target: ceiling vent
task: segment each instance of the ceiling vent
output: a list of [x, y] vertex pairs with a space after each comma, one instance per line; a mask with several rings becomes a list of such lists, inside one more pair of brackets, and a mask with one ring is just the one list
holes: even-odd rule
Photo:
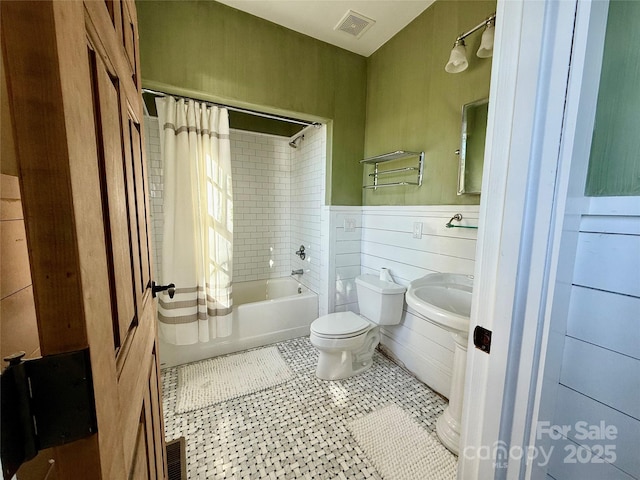
[[334, 28], [334, 30], [344, 32], [353, 36], [359, 39], [375, 22], [375, 20], [369, 18], [359, 13], [349, 10], [346, 13]]

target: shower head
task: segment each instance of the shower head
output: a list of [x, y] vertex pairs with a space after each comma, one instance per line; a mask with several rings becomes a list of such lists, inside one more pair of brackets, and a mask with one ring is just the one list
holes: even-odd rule
[[296, 137], [291, 141], [289, 142], [289, 146], [291, 146], [293, 148], [297, 148], [300, 141], [304, 140], [304, 134], [303, 134]]

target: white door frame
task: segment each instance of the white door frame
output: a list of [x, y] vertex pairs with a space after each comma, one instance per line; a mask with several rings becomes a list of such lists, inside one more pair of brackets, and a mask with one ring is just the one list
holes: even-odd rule
[[[585, 172], [588, 154], [576, 173], [570, 170], [575, 148], [580, 146], [574, 137], [584, 109], [594, 111], [602, 53], [607, 7], [607, 1], [567, 0], [499, 0], [498, 5], [481, 204], [474, 293], [472, 307], [458, 479], [531, 478], [532, 471], [520, 449], [534, 444], [535, 426], [539, 407], [545, 357], [557, 353], [557, 344], [548, 352], [547, 343], [565, 214], [575, 211], [574, 198], [585, 200], [582, 191], [573, 191], [575, 176]], [[472, 333], [477, 324], [493, 331], [490, 355], [474, 348]], [[594, 35], [592, 21], [597, 22]]]

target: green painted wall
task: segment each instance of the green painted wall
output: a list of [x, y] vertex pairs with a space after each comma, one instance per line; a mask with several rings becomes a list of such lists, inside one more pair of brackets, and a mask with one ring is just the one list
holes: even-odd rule
[[640, 137], [638, 130], [640, 115], [640, 52], [638, 48], [640, 41], [640, 2], [613, 0], [610, 4], [596, 116], [586, 188], [586, 196], [640, 196]]
[[305, 126], [256, 116], [239, 112], [229, 111], [229, 124], [231, 128], [288, 137], [292, 137], [306, 127]]
[[[235, 111], [229, 109], [229, 124], [230, 128], [288, 137], [292, 137], [306, 126], [297, 124]], [[156, 95], [144, 91], [142, 97], [150, 116], [157, 117], [157, 108], [155, 102]]]
[[[478, 24], [495, 11], [496, 1], [462, 1], [442, 0], [436, 2], [376, 52], [368, 58], [367, 93], [367, 112], [365, 136], [365, 156], [369, 157], [395, 150], [425, 150], [425, 165], [423, 185], [419, 187], [392, 187], [364, 191], [363, 205], [479, 204], [479, 195], [457, 195], [458, 158], [453, 152], [459, 148], [462, 105], [489, 96], [491, 59], [479, 59], [475, 55], [480, 43], [482, 29], [466, 39], [469, 69], [459, 74], [448, 74], [444, 70], [451, 48], [457, 36]], [[371, 169], [367, 168], [364, 173], [365, 180]]]
[[[495, 11], [495, 1], [469, 0], [439, 0], [367, 59], [215, 2], [191, 0], [175, 2], [146, 0], [137, 2], [143, 85], [165, 91], [312, 120], [329, 120], [327, 202], [334, 205], [361, 205], [478, 204], [478, 195], [457, 195], [457, 158], [453, 153], [459, 146], [461, 108], [463, 104], [488, 96], [491, 60], [475, 58], [482, 31], [474, 34], [466, 41], [471, 65], [465, 72], [453, 75], [443, 71], [456, 35], [471, 28]], [[399, 149], [426, 151], [423, 187], [392, 187], [375, 191], [360, 189], [371, 168], [362, 169], [359, 159]]]
[[179, 94], [313, 120], [331, 120], [328, 139], [327, 202], [336, 205], [361, 205], [361, 183], [362, 168], [358, 162], [363, 154], [366, 88], [366, 59], [362, 57], [215, 2], [207, 1], [146, 1], [137, 1], [140, 41], [141, 68], [144, 86]]

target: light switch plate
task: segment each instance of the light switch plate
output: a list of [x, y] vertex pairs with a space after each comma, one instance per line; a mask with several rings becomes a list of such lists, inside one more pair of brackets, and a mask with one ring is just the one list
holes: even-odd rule
[[356, 220], [353, 218], [345, 218], [344, 221], [344, 231], [347, 232], [355, 232], [356, 228]]
[[422, 236], [422, 230], [423, 226], [422, 222], [414, 222], [413, 227], [413, 238], [420, 239]]

